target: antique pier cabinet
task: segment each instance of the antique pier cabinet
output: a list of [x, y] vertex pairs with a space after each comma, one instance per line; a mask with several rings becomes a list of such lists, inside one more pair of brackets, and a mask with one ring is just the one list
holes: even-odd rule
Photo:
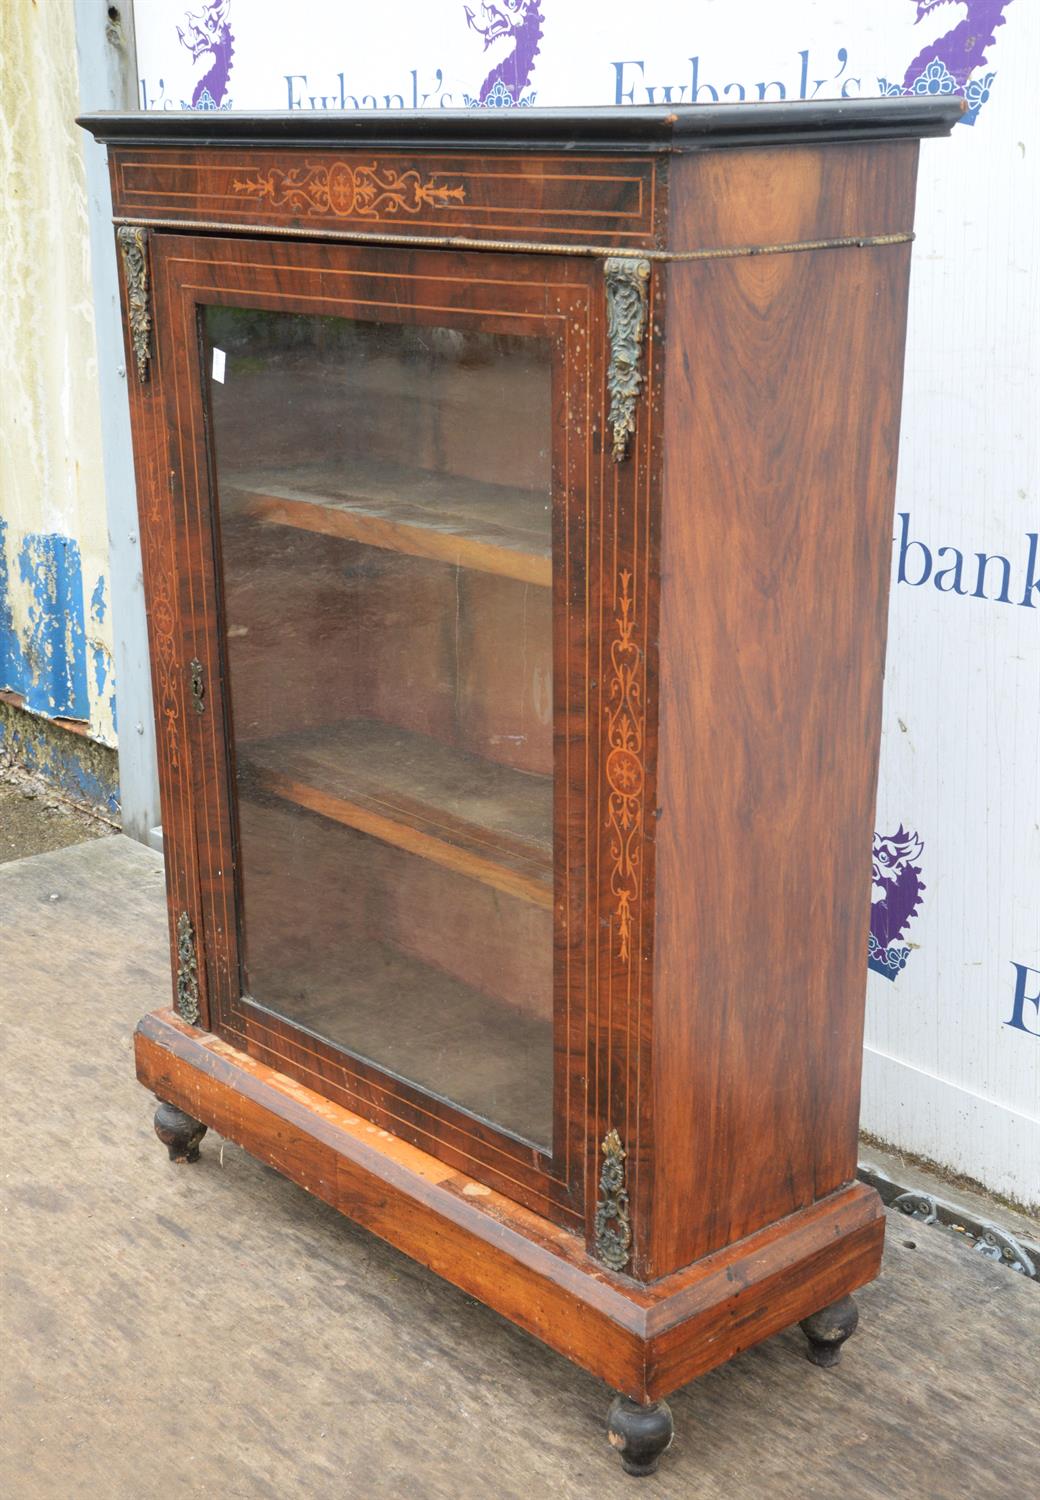
[[854, 1179], [871, 852], [904, 333], [918, 138], [949, 133], [957, 102], [887, 98], [868, 102], [572, 112], [93, 116], [82, 122], [109, 146], [149, 610], [174, 979], [172, 1004], [139, 1023], [137, 1074], [161, 1101], [156, 1126], [174, 1161], [193, 1161], [210, 1126], [597, 1375], [617, 1391], [607, 1427], [629, 1473], [650, 1473], [671, 1436], [668, 1392], [798, 1320], [817, 1364], [831, 1363], [856, 1321], [850, 1293], [877, 1273], [884, 1229], [878, 1197]]

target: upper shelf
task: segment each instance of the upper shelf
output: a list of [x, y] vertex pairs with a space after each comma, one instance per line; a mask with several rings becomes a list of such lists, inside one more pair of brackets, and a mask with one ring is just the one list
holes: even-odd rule
[[444, 562], [544, 586], [552, 584], [551, 544], [545, 520], [551, 501], [544, 493], [358, 459], [343, 465], [302, 466], [286, 470], [235, 471], [221, 475], [221, 496], [264, 522], [298, 527], [414, 556]]
[[403, 147], [431, 153], [447, 149], [641, 152], [670, 152], [749, 144], [774, 144], [947, 135], [966, 106], [959, 97], [902, 97], [719, 105], [680, 105], [496, 110], [221, 112], [98, 112], [82, 116], [76, 121], [100, 141], [125, 144]]

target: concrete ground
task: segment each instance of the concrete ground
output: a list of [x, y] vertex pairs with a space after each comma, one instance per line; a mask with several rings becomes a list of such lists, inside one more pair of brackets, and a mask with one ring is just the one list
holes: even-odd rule
[[[606, 1388], [210, 1132], [198, 1167], [171, 1167], [151, 1130], [151, 1102], [134, 1081], [130, 1038], [137, 1016], [169, 998], [161, 857], [118, 835], [0, 867], [0, 976], [4, 1053], [3, 1189], [5, 1206], [0, 1492], [9, 1500], [175, 1500], [196, 1496], [331, 1500], [605, 1500], [644, 1492], [623, 1475], [603, 1436]], [[674, 1396], [677, 1438], [646, 1494], [713, 1500], [947, 1500], [964, 1495], [1011, 1500], [1040, 1493], [1040, 1436], [1035, 1419], [1040, 1357], [1040, 1286], [967, 1251], [955, 1237], [892, 1215], [883, 1278], [861, 1294], [862, 1326], [835, 1372], [809, 1365], [799, 1330], [787, 1331]]]
[[69, 803], [42, 780], [0, 757], [0, 864], [31, 855], [68, 846], [88, 839], [110, 835], [117, 831], [111, 823]]

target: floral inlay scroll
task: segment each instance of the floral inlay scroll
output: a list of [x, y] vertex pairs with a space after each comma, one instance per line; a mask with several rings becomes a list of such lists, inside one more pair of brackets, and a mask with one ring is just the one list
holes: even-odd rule
[[639, 891], [642, 821], [642, 800], [645, 776], [643, 758], [645, 722], [642, 681], [643, 655], [634, 638], [635, 623], [630, 570], [621, 570], [616, 600], [615, 633], [610, 645], [611, 674], [606, 712], [608, 751], [604, 770], [608, 788], [607, 809], [611, 871], [610, 881], [618, 938], [618, 957], [625, 962], [630, 959], [632, 912]]
[[400, 169], [376, 163], [355, 164], [339, 161], [329, 166], [307, 163], [301, 167], [285, 170], [275, 167], [232, 182], [233, 192], [265, 201], [272, 206], [310, 213], [331, 213], [338, 217], [371, 221], [420, 212], [424, 207], [445, 208], [465, 203], [464, 185], [439, 183], [435, 174], [425, 176], [415, 168]]

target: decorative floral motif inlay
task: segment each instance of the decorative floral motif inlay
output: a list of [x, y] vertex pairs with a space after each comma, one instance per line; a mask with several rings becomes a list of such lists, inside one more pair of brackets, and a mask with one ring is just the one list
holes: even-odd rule
[[424, 207], [444, 208], [465, 202], [464, 185], [442, 184], [412, 168], [400, 171], [391, 166], [374, 163], [350, 165], [337, 161], [331, 167], [311, 164], [289, 170], [271, 168], [244, 179], [235, 179], [231, 186], [235, 193], [267, 201], [273, 206], [314, 213], [332, 213], [338, 217], [373, 221], [401, 213], [416, 214]]
[[630, 959], [632, 908], [638, 895], [642, 815], [644, 718], [641, 650], [633, 638], [634, 620], [630, 570], [621, 570], [616, 601], [615, 634], [610, 646], [611, 676], [607, 708], [607, 740], [610, 747], [606, 760], [605, 774], [609, 790], [607, 806], [611, 868], [611, 891], [614, 898], [618, 938], [618, 957], [625, 962]]
[[151, 536], [155, 539], [152, 555], [152, 571], [150, 616], [155, 683], [164, 729], [167, 760], [172, 771], [179, 771], [182, 766], [179, 726], [181, 719], [181, 682], [177, 665], [176, 616], [173, 599], [172, 544], [170, 529], [171, 504], [167, 503], [153, 449], [147, 454], [147, 480], [144, 499]]
[[597, 1257], [613, 1271], [621, 1271], [629, 1261], [631, 1248], [631, 1230], [628, 1193], [625, 1184], [624, 1162], [626, 1157], [617, 1129], [611, 1129], [602, 1142], [601, 1150], [604, 1159], [599, 1182], [600, 1196], [597, 1202], [594, 1227], [594, 1246]]

